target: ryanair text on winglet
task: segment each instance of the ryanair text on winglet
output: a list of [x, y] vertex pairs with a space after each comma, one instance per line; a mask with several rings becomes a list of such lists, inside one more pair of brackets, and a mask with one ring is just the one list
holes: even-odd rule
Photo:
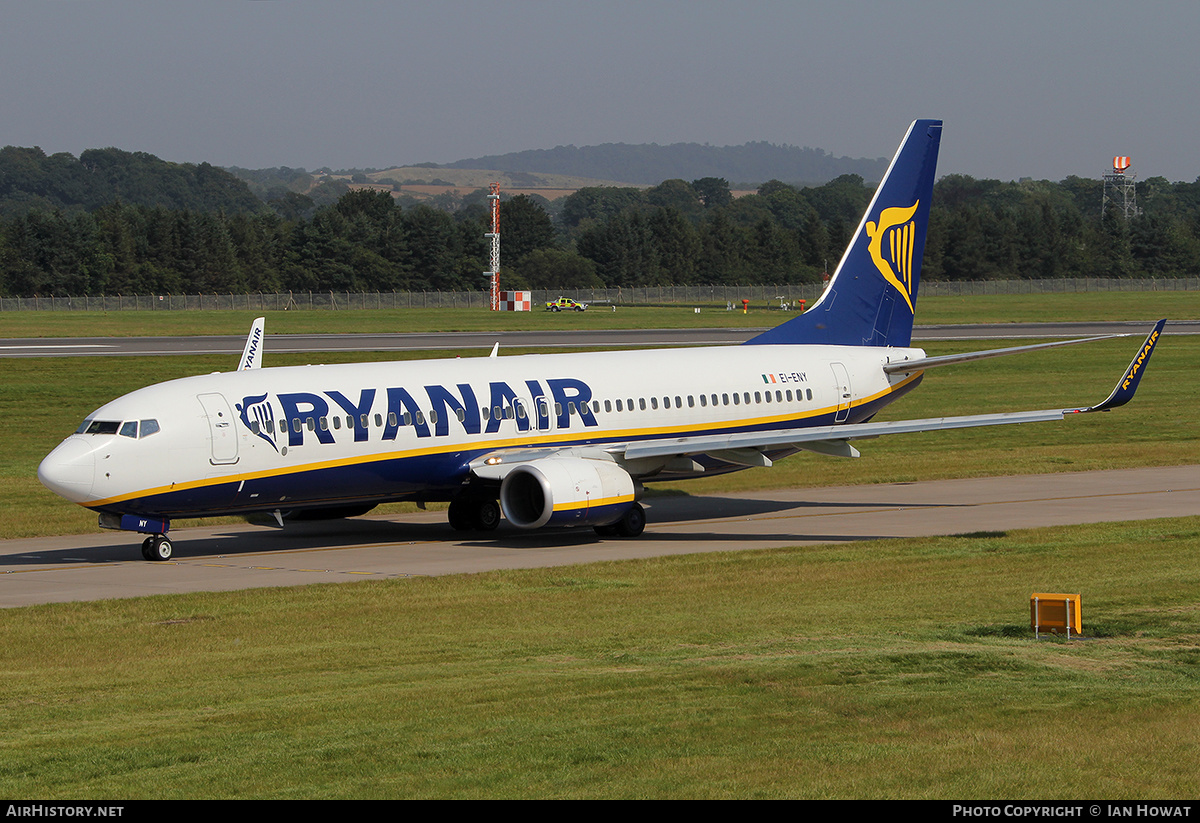
[[1122, 388], [1127, 389], [1135, 375], [1136, 375], [1154, 347], [1155, 346], [1159, 333], [1156, 329], [1149, 337], [1138, 356], [1137, 356], [1127, 372], [1122, 382]]

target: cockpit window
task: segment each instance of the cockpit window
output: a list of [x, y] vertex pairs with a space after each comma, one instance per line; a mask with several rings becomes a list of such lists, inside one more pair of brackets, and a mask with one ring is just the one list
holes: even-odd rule
[[144, 438], [161, 431], [157, 419], [150, 419], [138, 421], [103, 421], [86, 418], [77, 430], [75, 434], [113, 435], [117, 434], [134, 439]]

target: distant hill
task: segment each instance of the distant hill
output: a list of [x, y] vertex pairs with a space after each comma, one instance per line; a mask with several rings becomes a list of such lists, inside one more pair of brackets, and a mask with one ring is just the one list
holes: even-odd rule
[[887, 158], [872, 159], [836, 157], [822, 150], [761, 142], [750, 142], [740, 146], [717, 147], [693, 143], [678, 143], [669, 145], [613, 143], [582, 147], [568, 146], [467, 159], [441, 165], [441, 169], [492, 169], [510, 172], [557, 174], [649, 185], [656, 185], [666, 179], [691, 180], [706, 177], [721, 177], [732, 183], [757, 185], [772, 179], [807, 185], [820, 185], [845, 174], [858, 174], [870, 183], [880, 180], [887, 168]]
[[77, 159], [68, 153], [58, 153], [48, 156], [38, 147], [27, 148], [8, 146], [0, 150], [0, 214], [18, 214], [33, 210], [91, 210], [118, 200], [128, 204], [203, 211], [258, 211], [264, 206], [241, 180], [224, 170], [206, 163], [182, 164], [164, 161], [148, 153], [123, 151], [115, 148], [87, 149]]

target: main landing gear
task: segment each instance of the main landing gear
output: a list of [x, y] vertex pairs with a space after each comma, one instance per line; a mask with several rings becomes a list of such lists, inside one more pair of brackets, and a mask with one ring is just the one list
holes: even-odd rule
[[165, 561], [171, 559], [173, 552], [173, 546], [171, 542], [165, 535], [158, 534], [147, 538], [142, 543], [141, 550], [143, 558], [150, 561]]
[[646, 524], [646, 518], [644, 508], [639, 504], [635, 503], [617, 522], [608, 525], [593, 527], [596, 534], [602, 537], [623, 537], [630, 538], [640, 536], [644, 531]]
[[496, 529], [501, 519], [501, 510], [497, 500], [489, 498], [463, 497], [451, 501], [448, 511], [448, 519], [452, 528], [458, 531], [476, 530], [481, 531], [491, 531]]

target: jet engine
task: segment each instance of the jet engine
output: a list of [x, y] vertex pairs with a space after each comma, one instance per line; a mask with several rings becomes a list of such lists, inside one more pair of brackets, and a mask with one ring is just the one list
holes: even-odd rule
[[625, 470], [611, 462], [570, 457], [548, 457], [517, 465], [507, 473], [500, 488], [500, 504], [506, 519], [516, 527], [532, 529], [547, 525], [578, 526], [607, 526], [619, 521], [636, 505], [633, 479]]

